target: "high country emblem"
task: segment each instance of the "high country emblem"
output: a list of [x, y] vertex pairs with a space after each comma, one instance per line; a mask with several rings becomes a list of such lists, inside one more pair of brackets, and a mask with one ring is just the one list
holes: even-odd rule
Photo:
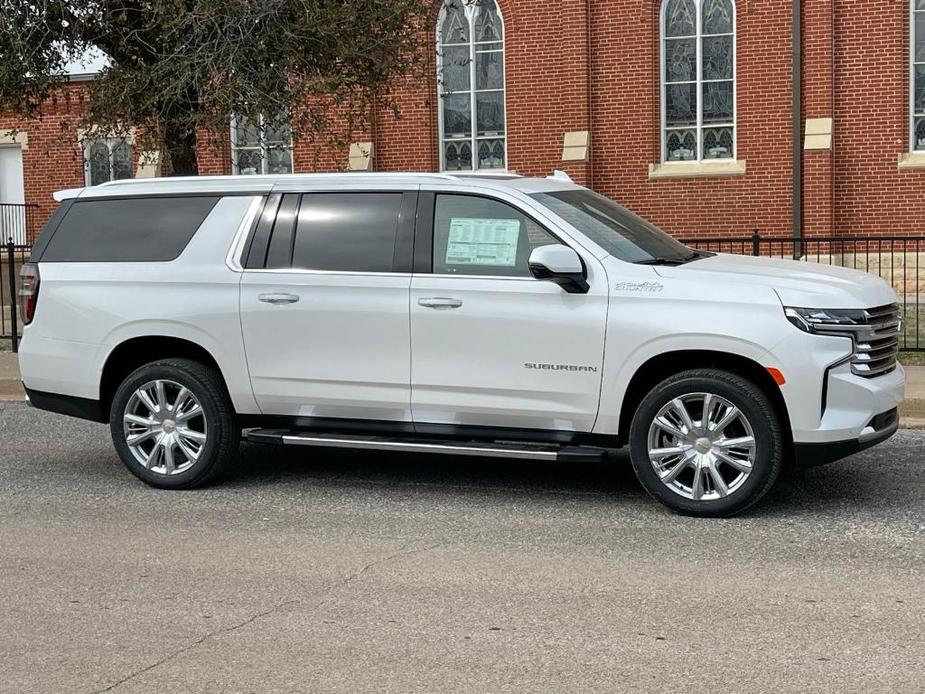
[[621, 282], [614, 285], [614, 290], [619, 291], [637, 292], [660, 293], [664, 290], [664, 285], [657, 282]]

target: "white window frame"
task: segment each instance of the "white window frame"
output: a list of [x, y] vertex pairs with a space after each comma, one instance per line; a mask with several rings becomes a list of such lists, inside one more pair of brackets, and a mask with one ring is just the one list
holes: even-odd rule
[[[689, 160], [668, 160], [668, 143], [666, 69], [666, 12], [670, 0], [662, 0], [659, 16], [659, 61], [661, 162], [666, 166], [679, 166], [697, 164], [711, 165], [735, 162], [738, 156], [737, 140], [738, 136], [737, 111], [737, 40], [738, 36], [737, 15], [737, 6], [735, 0], [730, 0], [732, 7], [733, 68], [732, 73], [733, 106], [731, 123], [709, 124], [706, 128], [733, 127], [732, 156], [723, 158], [704, 158], [703, 145], [703, 78], [702, 40], [704, 36], [702, 28], [703, 0], [694, 0], [696, 7], [695, 36], [671, 38], [695, 38], [696, 68], [697, 123], [694, 128], [697, 134], [697, 158]], [[688, 130], [692, 128], [673, 127], [674, 130]], [[728, 80], [707, 80], [708, 83]]]
[[[234, 175], [240, 175], [237, 153], [239, 151], [259, 151], [261, 164], [259, 175], [267, 175], [268, 155], [271, 149], [280, 149], [276, 147], [269, 147], [265, 139], [266, 121], [264, 114], [259, 114], [257, 124], [260, 142], [258, 146], [246, 146], [242, 147], [237, 145], [238, 116], [232, 116], [230, 123], [230, 132], [232, 171]], [[291, 129], [288, 147], [283, 147], [290, 152], [291, 173], [295, 171], [294, 162], [294, 147]]]
[[502, 28], [501, 51], [503, 60], [502, 87], [498, 89], [478, 90], [479, 93], [498, 92], [503, 93], [504, 125], [504, 164], [501, 168], [491, 169], [478, 169], [478, 141], [483, 140], [492, 140], [503, 139], [496, 136], [478, 136], [476, 88], [476, 56], [477, 46], [495, 42], [475, 42], [475, 25], [478, 11], [481, 6], [479, 0], [459, 0], [463, 6], [469, 26], [469, 92], [444, 92], [441, 85], [441, 78], [443, 67], [443, 47], [463, 47], [463, 43], [447, 44], [442, 43], [442, 30], [446, 15], [447, 1], [442, 3], [438, 18], [436, 30], [437, 62], [437, 94], [439, 150], [440, 171], [445, 171], [445, 142], [466, 142], [466, 139], [449, 139], [445, 138], [444, 123], [443, 98], [449, 94], [470, 94], [471, 133], [468, 139], [472, 152], [472, 160], [471, 171], [481, 171], [501, 173], [508, 171], [508, 139], [509, 127], [507, 111], [507, 80], [506, 76], [507, 64], [506, 46], [507, 32], [501, 7], [496, 0], [495, 4]]
[[83, 138], [80, 143], [82, 148], [84, 169], [84, 178], [86, 187], [94, 185], [91, 178], [91, 167], [90, 150], [95, 143], [102, 142], [106, 144], [108, 151], [109, 176], [107, 181], [118, 180], [125, 180], [113, 178], [114, 165], [113, 160], [113, 150], [118, 146], [124, 143], [128, 144], [130, 156], [129, 161], [129, 178], [131, 178], [131, 171], [134, 160], [134, 144], [131, 137], [109, 137], [95, 136], [91, 134]]
[[925, 145], [918, 148], [915, 133], [916, 118], [925, 118], [925, 110], [916, 112], [915, 103], [915, 90], [916, 66], [925, 64], [921, 61], [916, 62], [916, 21], [917, 15], [925, 15], [925, 9], [916, 10], [917, 0], [910, 0], [910, 97], [909, 106], [910, 110], [909, 131], [909, 140], [910, 152], [918, 154], [925, 153]]

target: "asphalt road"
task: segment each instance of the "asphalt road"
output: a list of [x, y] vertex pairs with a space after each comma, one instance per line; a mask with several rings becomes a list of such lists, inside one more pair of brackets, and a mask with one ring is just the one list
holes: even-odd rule
[[127, 473], [110, 448], [106, 427], [40, 413], [17, 404], [0, 403], [0, 691], [5, 692], [740, 692], [922, 692], [925, 688], [925, 432], [902, 432], [886, 445], [781, 485], [747, 517], [717, 521], [674, 517], [645, 496], [623, 458], [615, 464], [578, 466], [397, 455], [293, 452], [252, 446], [243, 449], [239, 474], [224, 485], [188, 493], [150, 490]]

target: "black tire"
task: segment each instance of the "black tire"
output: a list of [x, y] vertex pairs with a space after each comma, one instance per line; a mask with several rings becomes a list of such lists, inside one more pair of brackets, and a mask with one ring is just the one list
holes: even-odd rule
[[[221, 376], [214, 369], [194, 360], [178, 358], [168, 358], [141, 366], [126, 377], [115, 393], [110, 410], [110, 429], [116, 450], [126, 467], [141, 480], [154, 487], [168, 489], [189, 489], [213, 482], [229, 472], [237, 458], [241, 432], [236, 423], [235, 413]], [[147, 469], [132, 453], [124, 431], [123, 417], [127, 406], [135, 391], [150, 382], [159, 380], [171, 381], [188, 389], [200, 404], [204, 417], [201, 427], [207, 437], [190, 468], [170, 474]]]
[[[634, 415], [630, 431], [630, 451], [633, 467], [640, 482], [649, 494], [674, 511], [686, 515], [709, 517], [728, 517], [743, 511], [759, 501], [771, 488], [780, 474], [784, 459], [784, 438], [778, 416], [768, 396], [752, 382], [736, 374], [716, 369], [694, 369], [671, 376], [654, 387], [643, 399]], [[649, 457], [649, 431], [660, 411], [675, 398], [695, 397], [699, 393], [710, 393], [726, 400], [740, 410], [751, 427], [755, 444], [751, 471], [735, 490], [721, 498], [695, 500], [684, 496], [662, 482]]]

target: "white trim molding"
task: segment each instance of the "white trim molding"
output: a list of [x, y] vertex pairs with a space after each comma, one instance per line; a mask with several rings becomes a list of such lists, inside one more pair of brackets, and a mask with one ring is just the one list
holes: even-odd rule
[[[136, 132], [136, 128], [132, 126], [124, 127], [120, 125], [112, 126], [93, 125], [77, 129], [76, 133], [77, 141], [83, 160], [85, 186], [94, 185], [90, 150], [93, 146], [94, 142], [101, 141], [105, 143], [108, 150], [108, 166], [109, 176], [104, 180], [115, 180], [131, 177], [131, 171]], [[129, 148], [128, 176], [115, 177], [116, 168], [114, 152], [122, 144], [127, 144]]]
[[563, 142], [562, 159], [563, 162], [582, 162], [588, 160], [590, 147], [590, 135], [589, 131], [571, 131], [564, 134]]
[[[734, 0], [663, 0], [659, 11], [659, 55], [660, 123], [661, 161], [666, 164], [700, 162], [728, 161], [736, 159], [737, 153], [737, 8]], [[732, 37], [731, 76], [704, 78], [704, 46], [707, 41], [720, 41]], [[731, 121], [704, 122], [704, 97], [708, 86], [731, 82], [732, 92]], [[686, 91], [689, 98], [692, 90], [696, 105], [694, 122], [669, 125], [667, 111], [669, 87], [674, 87], [680, 97]], [[683, 51], [693, 41], [694, 53], [683, 56], [694, 61], [694, 74], [676, 74], [674, 79], [668, 80], [667, 61], [667, 49], [669, 41]], [[707, 5], [719, 1], [728, 2], [732, 30], [708, 34], [705, 28], [704, 10]], [[724, 130], [732, 130], [729, 155], [704, 157], [705, 131], [714, 131], [714, 139]], [[668, 9], [677, 2], [679, 9], [685, 10], [693, 32], [668, 36], [669, 22]], [[669, 137], [671, 133], [687, 142], [694, 132], [693, 156], [685, 159], [669, 159]], [[717, 139], [713, 148], [721, 155], [724, 147]]]
[[0, 130], [0, 146], [18, 146], [24, 150], [28, 149], [29, 136], [27, 131], [19, 130]]
[[[503, 14], [496, 0], [443, 0], [436, 27], [437, 96], [439, 157], [440, 170], [486, 171], [492, 173], [508, 171], [508, 127], [506, 103], [505, 27]], [[469, 117], [469, 130], [467, 135], [462, 133], [448, 137], [446, 133], [444, 106], [446, 100], [451, 98], [468, 99]], [[500, 94], [503, 128], [498, 131], [479, 130], [478, 97]], [[480, 83], [479, 58], [487, 59], [500, 55], [502, 67], [500, 85]], [[445, 88], [445, 54], [456, 54], [457, 58], [449, 63], [457, 77], [465, 77], [467, 88]], [[453, 146], [459, 155], [469, 148], [469, 168], [447, 168], [446, 155], [448, 146]], [[481, 26], [479, 20], [484, 13], [486, 19], [497, 16], [499, 35], [487, 38], [476, 35]], [[500, 166], [479, 167], [479, 149], [487, 146], [491, 160], [500, 155]], [[455, 21], [465, 32], [459, 37], [451, 37], [451, 41], [444, 41], [444, 28], [447, 21]]]
[[[229, 132], [230, 136], [232, 175], [277, 174], [281, 172], [271, 170], [270, 155], [275, 152], [288, 152], [289, 171], [284, 173], [294, 173], [295, 166], [294, 142], [289, 121], [288, 111], [281, 114], [277, 123], [269, 121], [264, 114], [259, 114], [256, 126], [249, 126], [243, 119], [233, 115], [230, 120]], [[242, 172], [241, 162], [238, 155], [242, 152], [256, 152], [259, 157], [259, 170]], [[238, 130], [243, 122], [245, 128], [256, 127], [257, 137], [257, 142], [240, 143], [238, 139]], [[288, 140], [270, 141], [267, 134], [273, 125], [284, 125], [288, 131]]]
[[832, 148], [833, 132], [833, 119], [828, 117], [822, 118], [807, 118], [805, 122], [804, 137], [804, 150], [828, 150]]
[[160, 150], [144, 150], [139, 155], [135, 174], [135, 178], [154, 178], [161, 176], [161, 164], [162, 156]]
[[744, 176], [746, 172], [746, 160], [719, 160], [676, 162], [672, 162], [657, 164], [649, 164], [648, 171], [649, 180], [709, 177], [727, 177]]
[[[90, 186], [114, 180], [120, 180], [132, 177], [132, 166], [134, 155], [134, 143], [131, 136], [104, 136], [106, 130], [93, 132], [89, 131], [80, 136], [79, 143], [83, 159], [85, 185]], [[101, 180], [94, 180], [94, 173], [101, 174], [99, 166], [105, 167], [105, 174], [97, 177]], [[105, 153], [93, 152], [100, 146], [104, 149]]]
[[362, 141], [360, 142], [352, 142], [349, 149], [347, 171], [374, 171], [374, 143], [371, 141]]
[[901, 170], [906, 170], [925, 169], [925, 151], [916, 151], [918, 152], [904, 153], [900, 153], [898, 159], [899, 159], [898, 168]]
[[925, 129], [925, 103], [921, 103], [916, 109], [916, 101], [917, 73], [921, 73], [920, 77], [925, 82], [925, 35], [921, 35], [925, 30], [925, 2], [921, 0], [910, 0], [910, 54], [909, 151], [913, 153], [925, 153], [925, 136], [917, 139], [916, 130], [917, 123], [923, 123], [922, 128]]

